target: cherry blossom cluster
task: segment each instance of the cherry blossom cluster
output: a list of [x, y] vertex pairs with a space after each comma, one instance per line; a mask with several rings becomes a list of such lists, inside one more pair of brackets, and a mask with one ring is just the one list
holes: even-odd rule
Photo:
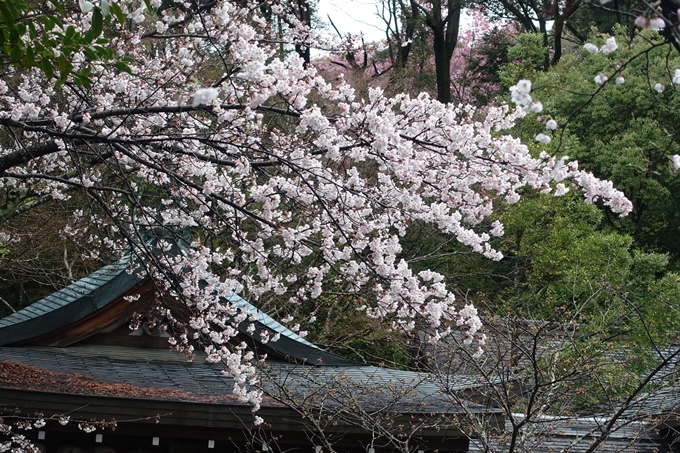
[[[169, 309], [158, 311], [177, 348], [191, 355], [193, 341], [203, 344], [211, 361], [221, 361], [236, 383], [234, 393], [257, 409], [263, 394], [257, 389], [256, 356], [235, 339], [240, 323], [253, 323], [253, 314], [229, 301], [236, 293], [256, 304], [274, 300], [299, 304], [317, 299], [330, 287], [353, 296], [367, 316], [391, 320], [396, 328], [410, 330], [422, 319], [430, 324], [434, 338], [456, 328], [464, 331], [471, 344], [481, 339], [481, 323], [474, 307], [459, 308], [441, 273], [414, 270], [402, 256], [402, 238], [413, 223], [428, 224], [488, 258], [499, 261], [503, 255], [491, 245], [491, 236], [504, 234], [502, 225], [483, 226], [499, 202], [516, 203], [524, 187], [562, 195], [570, 183], [583, 191], [588, 201], [600, 200], [618, 214], [627, 215], [632, 205], [612, 184], [546, 154], [534, 158], [524, 144], [504, 132], [518, 119], [543, 107], [531, 98], [531, 82], [523, 81], [513, 88], [513, 100], [524, 108], [489, 107], [480, 112], [469, 106], [443, 105], [426, 95], [388, 97], [378, 88], [361, 100], [343, 80], [328, 83], [295, 53], [281, 57], [279, 44], [327, 46], [330, 41], [294, 19], [283, 1], [271, 5], [284, 19], [286, 33], [278, 34], [249, 2], [218, 1], [213, 8], [191, 13], [191, 2], [159, 11], [147, 10], [144, 2], [121, 0], [118, 6], [138, 26], [113, 32], [109, 44], [117, 56], [133, 58], [129, 73], [92, 61], [91, 89], [68, 84], [57, 87], [38, 70], [17, 71], [0, 82], [0, 124], [19, 133], [13, 146], [0, 149], [1, 187], [66, 200], [76, 192], [87, 197], [92, 207], [75, 212], [73, 222], [64, 233], [89, 241], [94, 249], [139, 256], [141, 265], [129, 271], [152, 276], [157, 283], [159, 303], [181, 302], [191, 318], [184, 326]], [[64, 26], [86, 31], [92, 16], [91, 12], [64, 17]], [[74, 61], [75, 72], [87, 59], [82, 53]], [[188, 230], [190, 238], [178, 236]]]
[[[543, 111], [543, 104], [539, 101], [534, 101], [530, 93], [532, 85], [531, 81], [524, 79], [518, 82], [517, 84], [510, 87], [511, 97], [511, 101], [522, 107], [524, 111], [530, 113], [539, 113]], [[548, 144], [552, 141], [551, 136], [546, 133], [540, 133], [536, 135], [535, 140], [543, 144]], [[545, 121], [545, 127], [546, 131], [553, 131], [557, 129], [558, 125], [556, 121], [552, 118]]]
[[[662, 16], [657, 16], [653, 9], [651, 17], [644, 15], [638, 16], [633, 23], [638, 27], [660, 31], [664, 30], [666, 26], [666, 21]], [[589, 42], [582, 47], [588, 52], [594, 54], [600, 52], [604, 54], [609, 54], [614, 52], [619, 48], [614, 36], [609, 36], [601, 47]], [[593, 80], [597, 85], [603, 85], [610, 79], [604, 70], [596, 74]], [[672, 84], [676, 85], [680, 84], [680, 69], [675, 69], [670, 76]], [[653, 85], [654, 92], [663, 93], [665, 89], [665, 84], [658, 82]], [[617, 70], [615, 82], [618, 86], [624, 84], [625, 80], [621, 73]], [[600, 0], [601, 4], [609, 3], [610, 0]], [[680, 20], [680, 9], [677, 10], [678, 19]]]
[[6, 441], [0, 443], [0, 452], [5, 452], [10, 451], [15, 452], [35, 453], [39, 453], [40, 451], [31, 441], [27, 439], [22, 435], [13, 435], [10, 440]]

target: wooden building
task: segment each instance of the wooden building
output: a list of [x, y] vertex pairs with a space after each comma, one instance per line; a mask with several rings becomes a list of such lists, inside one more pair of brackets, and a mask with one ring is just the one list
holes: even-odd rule
[[[329, 443], [337, 453], [395, 451], [388, 437], [405, 441], [413, 451], [468, 452], [469, 441], [460, 428], [465, 423], [460, 410], [425, 374], [362, 365], [330, 354], [302, 338], [236, 295], [229, 301], [255, 315], [255, 334], [264, 328], [280, 334], [278, 342], [263, 345], [242, 326], [241, 337], [269, 355], [262, 372], [262, 386], [267, 395], [258, 414], [265, 422], [256, 428], [251, 408], [232, 395], [234, 379], [222, 373], [223, 365], [207, 363], [199, 351], [193, 363], [169, 348], [167, 336], [145, 324], [131, 331], [128, 324], [133, 313], [143, 313], [154, 299], [153, 282], [129, 272], [129, 258], [102, 268], [100, 270], [0, 321], [0, 402], [6, 422], [31, 421], [41, 412], [47, 424], [18, 432], [40, 445], [46, 453], [115, 452], [183, 453], [206, 452], [327, 452]], [[471, 402], [467, 407], [493, 419], [497, 414]], [[142, 295], [132, 303], [124, 297]], [[461, 379], [461, 387], [472, 384]]]

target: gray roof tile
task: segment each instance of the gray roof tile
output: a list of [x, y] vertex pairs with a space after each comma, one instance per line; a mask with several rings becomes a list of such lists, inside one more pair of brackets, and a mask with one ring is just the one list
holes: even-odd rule
[[[327, 399], [326, 404], [345, 404], [351, 396], [368, 409], [386, 407], [403, 412], [449, 413], [458, 409], [425, 374], [367, 366], [316, 367], [300, 365], [273, 363], [262, 376], [264, 389], [272, 396], [285, 400], [277, 384], [286, 383], [290, 393], [287, 397], [299, 398], [313, 395]], [[117, 384], [130, 384], [138, 387], [180, 390], [203, 396], [229, 394], [235, 381], [222, 373], [223, 365], [181, 361], [176, 353], [169, 351], [156, 351], [155, 361], [145, 362], [121, 359], [127, 352], [129, 357], [139, 357], [143, 351], [120, 347], [103, 347], [112, 357], [94, 355], [97, 346], [56, 348], [0, 347], [0, 361], [19, 362], [53, 371], [86, 375], [98, 382]], [[168, 361], [160, 361], [163, 356]], [[480, 406], [479, 411], [486, 410]]]

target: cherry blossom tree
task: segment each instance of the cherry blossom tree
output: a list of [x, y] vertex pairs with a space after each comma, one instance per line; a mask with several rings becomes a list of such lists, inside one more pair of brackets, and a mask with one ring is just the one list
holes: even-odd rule
[[[356, 309], [408, 332], [419, 318], [430, 325], [433, 341], [456, 328], [477, 353], [481, 354], [480, 320], [473, 306], [458, 304], [440, 274], [430, 271], [415, 272], [400, 257], [402, 238], [412, 222], [426, 223], [490, 259], [501, 259], [501, 253], [490, 245], [490, 237], [504, 234], [498, 221], [486, 232], [482, 226], [498, 202], [516, 203], [524, 186], [559, 195], [576, 185], [590, 202], [599, 200], [621, 216], [630, 212], [631, 204], [613, 185], [579, 169], [576, 161], [557, 160], [545, 153], [534, 157], [520, 141], [502, 133], [519, 118], [539, 110], [528, 81], [522, 81], [513, 88], [513, 98], [525, 108], [489, 107], [483, 114], [470, 107], [441, 104], [426, 95], [386, 97], [380, 89], [371, 89], [367, 98], [359, 99], [345, 82], [327, 83], [294, 52], [283, 61], [276, 53], [283, 35], [286, 45], [328, 48], [336, 44], [291, 15], [274, 34], [255, 2], [220, 1], [199, 9], [182, 2], [159, 12], [160, 1], [121, 0], [115, 3], [132, 27], [109, 23], [107, 50], [130, 64], [124, 69], [88, 58], [93, 44], [73, 53], [73, 74], [89, 65], [90, 87], [68, 80], [61, 85], [36, 67], [5, 66], [0, 84], [0, 124], [4, 133], [0, 158], [0, 185], [15, 192], [31, 194], [16, 209], [31, 201], [67, 200], [76, 193], [86, 198], [62, 233], [88, 241], [93, 256], [100, 251], [138, 254], [145, 272], [155, 278], [159, 297], [182, 301], [192, 317], [185, 326], [166, 311], [166, 322], [178, 350], [191, 354], [190, 339], [203, 343], [211, 361], [221, 361], [236, 380], [234, 392], [256, 410], [262, 393], [256, 388], [254, 355], [244, 347], [229, 345], [239, 323], [248, 322], [248, 316], [225, 301], [234, 291], [258, 305], [274, 298], [296, 304], [319, 297], [327, 288], [355, 296]], [[83, 34], [92, 28], [98, 9], [81, 4], [81, 11], [62, 17], [56, 28], [35, 30], [39, 39], [70, 29]], [[179, 250], [173, 246], [188, 229], [190, 246]], [[285, 15], [287, 4], [269, 1], [272, 13]]]

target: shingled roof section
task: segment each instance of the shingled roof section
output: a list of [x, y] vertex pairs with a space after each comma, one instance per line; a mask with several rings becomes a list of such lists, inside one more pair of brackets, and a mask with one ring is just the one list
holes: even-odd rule
[[[144, 351], [123, 347], [103, 347], [90, 345], [65, 348], [31, 347], [0, 347], [0, 388], [86, 395], [173, 401], [209, 401], [215, 404], [234, 404], [233, 398], [229, 398], [234, 385], [233, 378], [223, 373], [224, 365], [205, 363], [200, 355], [195, 362], [188, 362], [179, 354], [169, 350], [151, 350], [147, 361], [140, 360]], [[426, 374], [364, 365], [336, 367], [307, 367], [291, 364], [274, 363], [261, 370], [262, 387], [274, 399], [267, 399], [262, 406], [278, 405], [275, 401], [302, 400], [314, 406], [316, 401], [321, 405], [348, 408], [349, 401], [360, 406], [362, 410], [386, 410], [404, 413], [449, 414], [458, 412], [461, 408], [454, 404]], [[73, 385], [67, 390], [59, 383], [63, 380], [58, 376], [31, 387], [29, 378], [35, 370], [15, 365], [22, 364], [44, 370], [47, 378], [55, 373], [66, 374]], [[27, 376], [2, 376], [3, 366], [6, 370], [17, 370], [27, 373]], [[476, 384], [461, 377], [460, 387]], [[487, 412], [486, 408], [479, 406], [479, 412]]]
[[[529, 451], [533, 453], [583, 453], [589, 450], [602, 434], [604, 420], [596, 417], [556, 417], [552, 419], [546, 419], [544, 423], [533, 423], [525, 428], [520, 437], [520, 445], [516, 447], [516, 451]], [[606, 440], [601, 443], [594, 449], [594, 453], [680, 453], [680, 445], [673, 436], [666, 436], [668, 431], [647, 420], [630, 421], [622, 420], [608, 436]], [[487, 451], [487, 446], [480, 440], [471, 440], [469, 453], [481, 453]], [[510, 436], [506, 434], [506, 443], [500, 444], [491, 439], [488, 442], [491, 451], [507, 451]], [[511, 432], [511, 427], [508, 421], [506, 425], [507, 432]]]
[[[99, 395], [101, 389], [96, 386], [87, 385], [87, 382], [106, 384], [110, 385], [108, 396], [181, 401], [194, 399], [209, 401], [223, 395], [229, 395], [234, 386], [234, 380], [222, 373], [223, 366], [215, 364], [189, 362], [179, 354], [169, 350], [155, 351], [155, 362], [136, 360], [143, 351], [132, 348], [116, 347], [105, 348], [105, 352], [113, 357], [92, 356], [93, 348], [68, 347], [63, 349], [55, 348], [23, 348], [1, 347], [0, 352], [0, 364], [18, 363], [32, 366], [49, 372], [69, 375], [70, 386], [62, 388], [58, 383], [43, 382], [39, 387], [33, 386], [27, 376], [21, 376], [21, 381], [15, 382], [0, 374], [0, 388], [9, 388], [56, 393], [68, 393], [93, 396]], [[170, 393], [148, 392], [127, 392], [127, 388], [166, 390]], [[219, 404], [234, 404], [233, 398], [210, 401]]]
[[129, 256], [118, 262], [106, 266], [39, 301], [0, 320], [0, 345], [7, 345], [19, 343], [32, 339], [64, 327], [73, 322], [79, 320], [114, 301], [143, 280], [134, 272], [129, 272], [130, 260]]

